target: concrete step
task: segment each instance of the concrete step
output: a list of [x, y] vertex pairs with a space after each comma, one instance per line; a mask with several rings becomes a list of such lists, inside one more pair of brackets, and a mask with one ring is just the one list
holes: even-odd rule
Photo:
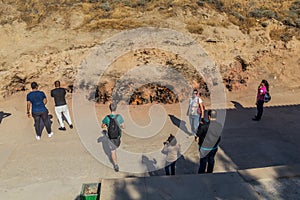
[[214, 199], [258, 199], [257, 194], [249, 184], [245, 182], [237, 172], [230, 172], [228, 173], [198, 174], [171, 176], [158, 176], [139, 178], [111, 179], [106, 179], [102, 180], [100, 199], [107, 200], [179, 200]]
[[217, 199], [239, 199], [250, 199], [252, 200], [261, 198], [253, 186], [253, 182], [259, 181], [261, 179], [270, 179], [291, 178], [300, 176], [300, 164], [295, 165], [289, 165], [260, 168], [242, 170], [238, 170], [235, 172], [230, 172], [207, 174], [194, 174], [170, 176], [158, 176], [134, 178], [112, 179], [103, 179], [101, 185], [101, 189], [100, 200], [159, 200], [191, 200], [202, 199], [206, 200]]

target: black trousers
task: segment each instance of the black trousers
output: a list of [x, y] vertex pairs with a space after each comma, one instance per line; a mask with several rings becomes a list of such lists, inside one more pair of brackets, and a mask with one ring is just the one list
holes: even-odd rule
[[259, 100], [258, 102], [257, 100], [257, 112], [256, 119], [260, 120], [262, 116], [263, 112], [263, 108], [264, 102], [263, 100]]
[[207, 173], [212, 173], [214, 168], [215, 160], [215, 156], [218, 150], [218, 148], [211, 150], [206, 156], [200, 159], [200, 163], [198, 171], [199, 174], [204, 173], [205, 173], [207, 167]]
[[176, 161], [175, 161], [171, 163], [167, 162], [167, 166], [165, 168], [166, 175], [170, 175], [170, 167], [171, 169], [171, 175], [175, 175], [175, 169]]
[[[48, 111], [44, 112], [32, 113], [32, 115], [34, 119], [34, 123], [36, 134], [37, 136], [41, 136], [42, 131], [45, 125], [48, 134], [51, 133], [51, 125], [50, 120], [48, 116]], [[43, 124], [40, 123], [43, 122]]]

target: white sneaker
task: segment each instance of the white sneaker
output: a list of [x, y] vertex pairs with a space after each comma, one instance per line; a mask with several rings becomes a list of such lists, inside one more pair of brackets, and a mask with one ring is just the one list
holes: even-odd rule
[[41, 137], [37, 135], [36, 134], [36, 139], [39, 140], [40, 140]]
[[52, 137], [54, 133], [52, 132], [48, 134], [48, 137], [51, 138]]

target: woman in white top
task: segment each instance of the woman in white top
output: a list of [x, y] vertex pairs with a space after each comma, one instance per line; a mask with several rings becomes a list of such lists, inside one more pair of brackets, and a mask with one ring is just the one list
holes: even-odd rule
[[201, 123], [202, 120], [204, 115], [204, 110], [203, 103], [202, 99], [198, 96], [198, 92], [197, 89], [194, 89], [193, 91], [193, 95], [190, 99], [189, 102], [189, 106], [187, 112], [188, 117], [189, 115], [189, 119], [192, 133], [196, 138], [196, 133], [198, 129], [199, 123]]
[[176, 138], [171, 133], [166, 142], [164, 142], [164, 147], [162, 151], [162, 152], [166, 154], [166, 160], [165, 169], [166, 175], [170, 175], [170, 167], [171, 169], [171, 175], [175, 175], [175, 167], [177, 159], [180, 155], [180, 146], [177, 142]]

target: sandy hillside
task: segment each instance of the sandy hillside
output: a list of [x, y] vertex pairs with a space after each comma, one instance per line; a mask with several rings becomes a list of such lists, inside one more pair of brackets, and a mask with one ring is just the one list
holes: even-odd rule
[[[0, 42], [2, 49], [0, 53], [0, 87], [1, 99], [22, 90], [30, 90], [29, 83], [33, 81], [39, 82], [42, 87], [50, 88], [56, 79], [63, 80], [67, 86], [73, 84], [80, 65], [93, 49], [98, 44], [123, 30], [128, 30], [141, 27], [156, 27], [172, 29], [183, 33], [197, 41], [214, 61], [221, 72], [226, 87], [230, 91], [243, 90], [247, 91], [248, 87], [255, 87], [260, 80], [264, 78], [269, 80], [272, 88], [281, 87], [289, 89], [295, 89], [299, 88], [298, 76], [299, 72], [299, 15], [297, 15], [299, 3], [292, 1], [287, 1], [283, 3], [252, 1], [252, 3], [245, 3], [235, 0], [230, 3], [219, 1], [212, 3], [208, 1], [175, 1], [171, 2], [159, 1], [133, 1], [129, 2], [121, 1], [114, 3], [107, 1], [63, 1], [59, 3], [52, 1], [46, 2], [34, 0], [28, 0], [23, 3], [9, 1], [1, 2], [0, 32], [1, 36]], [[142, 48], [139, 52], [133, 52], [118, 58], [110, 68], [112, 71], [104, 72], [104, 83], [99, 83], [100, 89], [104, 89], [109, 95], [113, 86], [126, 70], [138, 65], [150, 64], [154, 62], [171, 67], [183, 66], [183, 72], [192, 86], [203, 86], [201, 76], [194, 74], [193, 67], [179, 57], [154, 49], [147, 53]]]

